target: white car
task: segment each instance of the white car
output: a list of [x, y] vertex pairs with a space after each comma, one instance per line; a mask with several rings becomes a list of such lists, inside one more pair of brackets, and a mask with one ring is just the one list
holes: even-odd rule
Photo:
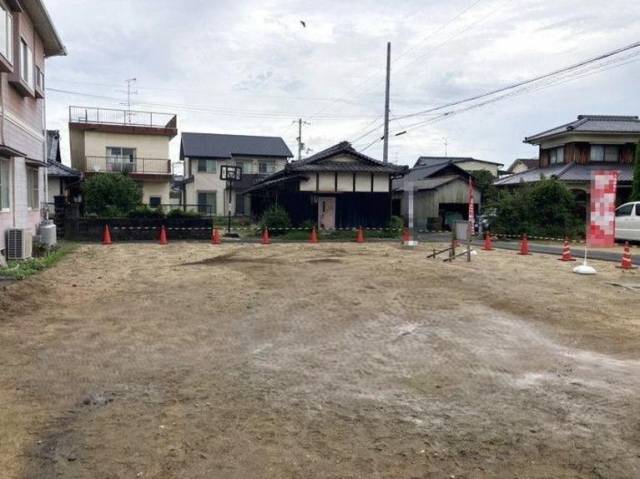
[[640, 201], [623, 204], [616, 209], [615, 228], [615, 239], [623, 241], [640, 241]]

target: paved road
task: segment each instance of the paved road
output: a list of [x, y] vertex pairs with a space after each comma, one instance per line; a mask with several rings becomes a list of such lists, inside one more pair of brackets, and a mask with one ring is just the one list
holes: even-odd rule
[[[532, 253], [555, 255], [559, 257], [562, 253], [562, 247], [553, 245], [530, 243], [529, 248]], [[588, 258], [597, 260], [621, 263], [621, 254], [618, 252], [596, 251], [589, 251]], [[427, 242], [441, 242], [450, 240], [450, 233], [436, 233], [432, 234], [423, 234], [419, 236], [419, 240]], [[500, 240], [493, 242], [494, 247], [497, 248], [517, 251], [519, 248], [519, 241], [510, 241]], [[581, 245], [573, 245], [572, 250], [572, 254], [576, 257], [581, 257], [584, 253]], [[633, 264], [640, 266], [640, 255], [634, 255], [632, 259]], [[483, 246], [483, 241], [473, 241], [474, 246]]]

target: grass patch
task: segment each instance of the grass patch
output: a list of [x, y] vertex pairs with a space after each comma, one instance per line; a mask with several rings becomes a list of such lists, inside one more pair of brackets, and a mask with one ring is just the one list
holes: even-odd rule
[[[338, 231], [319, 231], [318, 236], [319, 240], [330, 240], [355, 241], [357, 234], [356, 230], [342, 230]], [[401, 230], [391, 229], [385, 229], [383, 230], [365, 230], [364, 233], [365, 239], [369, 238], [373, 239], [390, 238], [400, 238], [401, 234]], [[309, 239], [310, 235], [310, 231], [304, 230], [292, 230], [282, 234], [274, 234], [274, 238], [288, 240], [292, 240], [305, 241]]]
[[5, 278], [18, 280], [22, 280], [48, 268], [53, 266], [75, 249], [77, 245], [69, 244], [64, 244], [44, 256], [21, 261], [8, 261], [8, 268], [0, 268], [0, 278]]

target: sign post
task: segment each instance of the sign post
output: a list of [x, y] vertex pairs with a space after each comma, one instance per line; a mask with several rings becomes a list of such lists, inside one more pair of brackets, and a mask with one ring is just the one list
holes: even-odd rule
[[242, 167], [230, 165], [221, 165], [220, 176], [221, 180], [226, 181], [228, 193], [228, 223], [227, 234], [231, 234], [232, 207], [233, 203], [232, 189], [233, 191], [233, 181], [240, 181], [242, 177]]
[[471, 238], [474, 231], [474, 225], [475, 215], [474, 202], [473, 183], [471, 175], [469, 178], [468, 195], [468, 210], [467, 251], [467, 262], [471, 262]]

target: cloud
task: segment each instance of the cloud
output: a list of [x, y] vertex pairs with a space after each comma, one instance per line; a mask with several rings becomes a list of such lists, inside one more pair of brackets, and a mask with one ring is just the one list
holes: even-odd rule
[[[282, 136], [294, 151], [297, 117], [310, 121], [302, 136], [314, 152], [344, 139], [354, 139], [380, 123], [384, 102], [384, 70], [386, 41], [392, 41], [392, 112], [395, 116], [456, 100], [549, 71], [637, 40], [637, 24], [640, 2], [587, 0], [485, 0], [476, 3], [469, 0], [338, 1], [266, 0], [183, 0], [103, 0], [95, 3], [82, 0], [47, 0], [47, 6], [68, 49], [69, 56], [48, 60], [47, 86], [106, 98], [48, 92], [47, 127], [63, 130], [64, 155], [68, 155], [67, 114], [69, 104], [121, 108], [125, 78], [138, 78], [138, 94], [134, 99], [139, 109], [176, 112], [181, 130]], [[640, 99], [635, 93], [640, 63], [631, 64], [445, 119], [391, 139], [390, 158], [411, 165], [419, 155], [443, 154], [446, 137], [449, 155], [468, 155], [509, 164], [515, 157], [536, 156], [535, 148], [522, 144], [523, 137], [571, 120], [581, 113], [637, 114], [640, 109]], [[355, 143], [363, 148], [381, 136], [381, 128]], [[365, 152], [380, 158], [381, 144], [374, 144]], [[177, 160], [179, 139], [172, 141], [172, 157]], [[408, 122], [392, 122], [392, 131], [400, 131]]]

